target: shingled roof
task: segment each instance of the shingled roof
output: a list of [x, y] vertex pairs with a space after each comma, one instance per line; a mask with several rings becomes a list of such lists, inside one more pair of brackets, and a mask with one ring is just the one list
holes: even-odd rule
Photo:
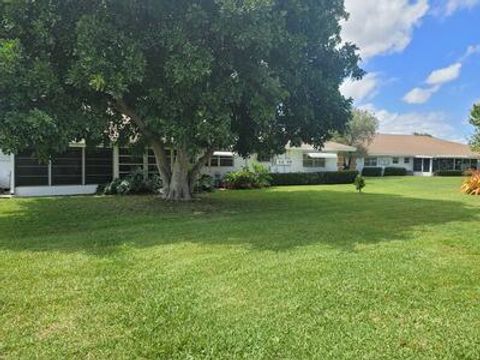
[[433, 137], [427, 136], [407, 135], [377, 134], [372, 143], [367, 146], [369, 156], [380, 156], [384, 155], [389, 156], [421, 156], [447, 158], [480, 158], [480, 153], [473, 152], [469, 146], [465, 144], [443, 140]]

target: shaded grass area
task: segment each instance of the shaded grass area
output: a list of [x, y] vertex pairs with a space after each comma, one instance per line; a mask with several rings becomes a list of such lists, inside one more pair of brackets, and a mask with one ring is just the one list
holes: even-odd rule
[[118, 198], [114, 197], [0, 200], [0, 355], [9, 358], [27, 357], [198, 358], [465, 358], [478, 359], [480, 355], [480, 199], [459, 194], [459, 179], [392, 178], [368, 180], [367, 193], [358, 196], [351, 185], [272, 188], [262, 191], [218, 192], [191, 204], [168, 204], [151, 197]]

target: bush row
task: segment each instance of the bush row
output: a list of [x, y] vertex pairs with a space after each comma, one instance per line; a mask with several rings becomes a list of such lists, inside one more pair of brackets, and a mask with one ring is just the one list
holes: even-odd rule
[[461, 177], [467, 175], [466, 172], [459, 170], [439, 170], [434, 172], [434, 175], [440, 177]]
[[406, 168], [398, 167], [387, 167], [384, 169], [381, 167], [365, 167], [362, 171], [362, 176], [369, 177], [395, 176], [407, 176], [408, 173]]
[[361, 175], [365, 177], [381, 177], [383, 174], [383, 168], [379, 167], [364, 167]]
[[289, 185], [311, 185], [334, 184], [353, 184], [355, 179], [358, 175], [358, 171], [339, 171], [337, 172], [325, 172], [303, 173], [279, 173], [271, 174], [272, 181], [272, 185], [278, 186]]
[[386, 167], [384, 171], [384, 176], [407, 176], [407, 170], [406, 168], [398, 167]]

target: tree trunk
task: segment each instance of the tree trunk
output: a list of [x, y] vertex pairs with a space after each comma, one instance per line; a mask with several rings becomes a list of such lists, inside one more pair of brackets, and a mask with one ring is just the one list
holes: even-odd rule
[[170, 180], [167, 186], [164, 186], [164, 196], [166, 200], [171, 201], [188, 201], [192, 200], [193, 191], [190, 179], [190, 163], [188, 154], [185, 149], [179, 149], [176, 156], [171, 175]]

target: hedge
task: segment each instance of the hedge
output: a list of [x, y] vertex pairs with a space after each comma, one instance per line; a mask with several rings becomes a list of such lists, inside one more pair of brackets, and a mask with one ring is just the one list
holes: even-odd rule
[[407, 174], [407, 170], [406, 168], [398, 167], [386, 167], [384, 171], [384, 176], [406, 176]]
[[272, 185], [276, 186], [291, 185], [311, 185], [334, 184], [353, 184], [355, 179], [358, 175], [358, 171], [338, 171], [336, 172], [325, 172], [303, 173], [277, 173], [271, 174], [272, 181]]
[[367, 177], [381, 177], [383, 174], [383, 168], [379, 167], [364, 167], [362, 171], [362, 176]]
[[434, 175], [440, 177], [461, 177], [465, 175], [464, 171], [458, 170], [439, 170], [434, 172]]

